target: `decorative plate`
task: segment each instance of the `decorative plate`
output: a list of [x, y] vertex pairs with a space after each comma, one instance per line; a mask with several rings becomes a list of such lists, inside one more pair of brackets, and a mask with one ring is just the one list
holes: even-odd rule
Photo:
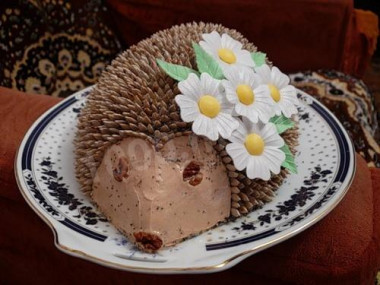
[[65, 253], [107, 266], [130, 271], [150, 273], [197, 273], [216, 272], [230, 268], [251, 255], [285, 240], [301, 232], [324, 217], [340, 202], [350, 185], [355, 171], [355, 156], [352, 144], [345, 130], [335, 117], [317, 101], [305, 93], [297, 91], [301, 102], [299, 109], [299, 124], [300, 132], [298, 152], [296, 158], [299, 173], [289, 175], [278, 191], [273, 201], [244, 217], [217, 227], [202, 234], [154, 254], [141, 253], [130, 243], [95, 209], [88, 197], [81, 193], [75, 178], [73, 146], [77, 117], [86, 100], [90, 87], [71, 96], [49, 110], [34, 123], [23, 139], [15, 162], [16, 176], [21, 192], [28, 203], [39, 216], [51, 227], [54, 233], [56, 246]]

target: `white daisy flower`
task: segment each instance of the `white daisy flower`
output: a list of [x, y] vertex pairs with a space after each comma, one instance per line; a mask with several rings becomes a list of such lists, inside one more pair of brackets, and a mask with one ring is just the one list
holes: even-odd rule
[[297, 113], [296, 105], [298, 105], [298, 101], [296, 93], [296, 89], [291, 85], [289, 85], [290, 80], [288, 76], [282, 73], [276, 66], [271, 68], [265, 64], [255, 69], [257, 73], [261, 76], [262, 82], [263, 84], [267, 84], [269, 88], [271, 97], [274, 103], [273, 107], [273, 111], [275, 115], [281, 115], [281, 113], [288, 118]]
[[264, 123], [268, 122], [272, 115], [272, 109], [273, 101], [270, 97], [269, 87], [261, 84], [261, 78], [250, 69], [239, 69], [235, 67], [224, 71], [224, 75], [227, 80], [223, 80], [222, 84], [225, 89], [226, 96], [229, 102], [235, 105], [235, 112], [239, 115], [246, 117], [253, 123], [257, 123], [259, 119]]
[[213, 78], [208, 73], [202, 73], [199, 79], [195, 74], [190, 74], [186, 80], [179, 82], [178, 87], [182, 94], [176, 95], [175, 100], [180, 108], [180, 114], [183, 121], [188, 122], [194, 122], [192, 125], [192, 129], [195, 134], [205, 136], [213, 141], [217, 140], [220, 134], [223, 138], [228, 139], [233, 131], [239, 126], [237, 119], [233, 118], [231, 114], [233, 109], [233, 105], [229, 103], [225, 97], [220, 93], [220, 81]]
[[234, 131], [229, 139], [232, 142], [226, 146], [226, 150], [233, 160], [235, 168], [240, 171], [246, 168], [247, 177], [251, 179], [260, 178], [266, 181], [270, 179], [272, 173], [277, 174], [280, 172], [282, 163], [285, 159], [285, 154], [280, 148], [284, 145], [284, 141], [278, 133], [274, 124], [273, 123], [261, 124], [263, 123], [254, 124], [245, 118], [244, 117], [237, 130]]
[[254, 67], [254, 63], [249, 51], [242, 49], [242, 44], [232, 38], [227, 34], [223, 33], [221, 37], [218, 32], [214, 31], [208, 34], [201, 34], [204, 41], [200, 41], [200, 46], [208, 53], [215, 58], [223, 70], [227, 69], [232, 66]]

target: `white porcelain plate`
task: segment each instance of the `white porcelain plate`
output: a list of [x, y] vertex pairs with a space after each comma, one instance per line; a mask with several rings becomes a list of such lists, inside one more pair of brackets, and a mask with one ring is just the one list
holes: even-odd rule
[[201, 273], [221, 271], [230, 268], [249, 256], [294, 236], [321, 219], [331, 211], [344, 196], [352, 180], [355, 170], [355, 156], [352, 144], [346, 132], [334, 116], [316, 100], [304, 93], [298, 92], [301, 103], [299, 107], [300, 131], [299, 145], [296, 160], [298, 167], [298, 174], [289, 175], [279, 190], [273, 201], [247, 216], [223, 225], [169, 248], [160, 251], [156, 254], [141, 253], [119, 233], [94, 207], [86, 196], [81, 193], [75, 178], [74, 167], [73, 143], [78, 115], [86, 100], [90, 87], [71, 96], [49, 110], [36, 121], [27, 133], [21, 144], [16, 160], [16, 176], [21, 192], [28, 203], [41, 218], [54, 230], [56, 246], [65, 253], [79, 257], [104, 265], [125, 270], [149, 273]]

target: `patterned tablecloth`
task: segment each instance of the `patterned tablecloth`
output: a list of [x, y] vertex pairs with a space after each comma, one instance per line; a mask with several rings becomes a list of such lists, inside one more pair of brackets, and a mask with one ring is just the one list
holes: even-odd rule
[[320, 70], [318, 71], [312, 71], [302, 72], [290, 75], [292, 81], [295, 86], [313, 96], [319, 100], [333, 112], [342, 123], [348, 132], [355, 146], [356, 151], [365, 158], [369, 166], [373, 166], [380, 167], [380, 149], [378, 144], [379, 134], [376, 112], [373, 102], [373, 97], [366, 86], [362, 81], [339, 72], [329, 70], [327, 71]]

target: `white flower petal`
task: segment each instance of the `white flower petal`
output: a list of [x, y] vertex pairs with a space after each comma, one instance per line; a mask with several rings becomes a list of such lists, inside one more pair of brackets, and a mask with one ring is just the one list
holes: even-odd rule
[[273, 100], [269, 100], [271, 99], [270, 94], [270, 90], [268, 86], [269, 85], [265, 85], [261, 84], [262, 85], [258, 85], [254, 90], [255, 98], [255, 100], [259, 100], [267, 102], [266, 103], [271, 105]]
[[290, 118], [292, 115], [297, 113], [298, 111], [296, 107], [292, 104], [287, 102], [282, 102], [279, 106], [282, 112], [285, 117]]
[[292, 104], [297, 105], [299, 104], [299, 101], [297, 97], [297, 93], [295, 87], [291, 85], [287, 85], [287, 86], [279, 90], [281, 98], [286, 99], [292, 103]]
[[197, 102], [192, 99], [187, 97], [183, 95], [177, 95], [175, 98], [176, 103], [179, 105], [180, 109], [180, 115], [183, 121], [186, 122], [191, 122], [195, 120], [200, 114], [199, 108]]
[[290, 81], [289, 77], [281, 72], [277, 67], [272, 67], [271, 76], [272, 74], [271, 80], [272, 78], [272, 84], [276, 86], [279, 90], [280, 89], [288, 85]]
[[197, 102], [199, 98], [202, 94], [201, 93], [201, 88], [200, 81], [197, 75], [191, 73], [186, 80], [184, 80], [178, 83], [178, 87], [182, 94], [188, 97], [193, 98]]
[[259, 118], [263, 123], [267, 123], [271, 117], [273, 112], [272, 107], [274, 102], [271, 98], [269, 94], [270, 93], [269, 89], [267, 85], [259, 85], [255, 90], [254, 88], [255, 99], [254, 106], [258, 114]]
[[276, 126], [273, 123], [269, 122], [270, 123], [265, 124], [261, 130], [260, 129], [260, 134], [263, 138], [266, 141], [274, 136], [278, 136], [280, 137], [277, 132]]
[[221, 36], [216, 31], [212, 31], [214, 32], [207, 34], [203, 34], [202, 37], [204, 40], [205, 41], [200, 41], [199, 44], [205, 51], [216, 58], [217, 56], [218, 58], [218, 50], [221, 46]]
[[244, 66], [253, 67], [255, 66], [254, 62], [249, 51], [245, 50], [240, 50], [235, 52], [237, 60], [236, 62]]
[[226, 92], [226, 97], [228, 101], [232, 104], [239, 104], [239, 100], [237, 96], [236, 97], [236, 93], [230, 92]]
[[218, 56], [217, 52], [218, 46], [214, 44], [208, 44], [208, 43], [204, 41], [200, 41], [199, 44], [205, 51], [216, 59], [218, 58]]
[[269, 147], [274, 147], [278, 148], [282, 147], [285, 143], [282, 137], [276, 132], [276, 134], [269, 137], [265, 139], [265, 145]]
[[265, 180], [269, 180], [271, 176], [269, 169], [263, 162], [260, 156], [251, 156], [248, 161], [247, 172], [247, 174], [248, 178], [252, 179], [259, 178]]
[[261, 80], [263, 84], [267, 84], [271, 83], [271, 71], [269, 66], [265, 64], [261, 65], [263, 66], [257, 67], [255, 69], [256, 73], [261, 77]]
[[237, 143], [231, 143], [226, 145], [226, 152], [229, 154], [233, 161], [235, 168], [240, 171], [246, 168], [247, 166], [249, 157], [246, 149], [243, 144]]
[[235, 110], [234, 108], [231, 114], [233, 117], [238, 117], [239, 115]]
[[255, 171], [256, 167], [257, 169], [256, 162], [256, 157], [252, 156], [250, 156], [248, 162], [246, 172], [248, 178], [253, 179], [257, 178]]
[[222, 44], [221, 43], [221, 37], [218, 32], [214, 31], [213, 32], [205, 34], [202, 34], [202, 38], [207, 42], [210, 43], [214, 43], [218, 45]]
[[255, 82], [256, 77], [258, 77], [251, 68], [247, 68], [241, 69], [240, 67], [238, 77], [240, 80], [239, 84], [245, 84], [251, 86], [252, 88], [255, 84], [254, 80]]
[[229, 82], [236, 87], [237, 82], [241, 80], [239, 80], [241, 73], [241, 69], [239, 66], [233, 65], [230, 68], [226, 69], [223, 70], [223, 73], [226, 78]]
[[[254, 73], [250, 81], [250, 86], [254, 89], [255, 89], [260, 86], [264, 86], [263, 87], [267, 86], [267, 85], [262, 84], [262, 80], [261, 76], [255, 73]], [[269, 87], [268, 87], [268, 91], [269, 91]]]
[[272, 116], [276, 115], [277, 116], [281, 115], [282, 110], [279, 103], [276, 103], [272, 105]]
[[235, 40], [231, 37], [228, 34], [224, 33], [221, 38], [221, 44], [222, 48], [226, 48], [231, 50], [234, 51], [239, 50], [242, 48], [242, 44], [238, 41]]
[[225, 95], [219, 93], [219, 95], [217, 97], [221, 105], [221, 112], [228, 114], [232, 114], [232, 113], [234, 109], [234, 104], [229, 101], [226, 97]]
[[193, 132], [198, 135], [202, 135], [207, 137], [208, 138], [213, 141], [217, 140], [219, 136], [218, 133], [216, 120], [212, 119], [201, 114], [196, 118], [196, 119], [193, 124], [192, 127]]
[[239, 143], [244, 144], [247, 134], [247, 130], [245, 125], [244, 125], [242, 121], [238, 121], [239, 125], [237, 129], [234, 131], [229, 139], [229, 141]]
[[202, 73], [201, 76], [200, 81], [201, 85], [202, 95], [209, 95], [214, 96], [219, 95], [219, 91], [220, 81], [213, 78], [207, 73]]
[[255, 109], [248, 105], [248, 106], [238, 102], [235, 106], [235, 110], [238, 114], [247, 118], [253, 123], [257, 123], [259, 118], [258, 117], [258, 113]]
[[237, 119], [233, 118], [230, 114], [223, 113], [219, 113], [217, 117], [215, 119], [217, 123], [217, 128], [219, 133], [223, 138], [227, 139], [231, 137], [232, 132], [238, 128], [239, 127], [239, 123]]
[[285, 155], [284, 152], [277, 148], [270, 147], [266, 147], [262, 156], [265, 164], [266, 164], [271, 171], [275, 174], [279, 174], [280, 170], [281, 170], [281, 166], [285, 159]]
[[268, 123], [268, 122], [270, 119], [272, 114], [272, 110], [271, 108], [267, 108], [268, 106], [267, 107], [266, 105], [266, 109], [262, 108], [258, 109], [258, 116], [260, 121], [264, 123]]
[[281, 101], [277, 102], [279, 108], [284, 115], [285, 116], [289, 118], [294, 114], [296, 114], [298, 111], [296, 107], [299, 103], [296, 93], [296, 89], [293, 86], [289, 85], [280, 90]]
[[[262, 126], [259, 122], [255, 124], [251, 122], [248, 118], [244, 117], [242, 117], [242, 123], [244, 127], [246, 130], [246, 134], [255, 133], [259, 133], [260, 129], [260, 126]], [[245, 138], [244, 139], [245, 141]]]
[[223, 88], [224, 86], [226, 98], [230, 103], [235, 104], [239, 102], [239, 100], [236, 94], [236, 92], [230, 81], [224, 80], [222, 82]]
[[218, 57], [220, 56], [216, 56], [216, 60], [217, 60], [219, 65], [221, 68], [223, 73], [228, 70], [235, 65], [233, 64], [229, 64], [223, 61]]
[[270, 170], [268, 166], [263, 159], [262, 155], [260, 158], [260, 163], [257, 163], [257, 172], [256, 176], [261, 179], [266, 181], [270, 180], [271, 176], [271, 174]]

